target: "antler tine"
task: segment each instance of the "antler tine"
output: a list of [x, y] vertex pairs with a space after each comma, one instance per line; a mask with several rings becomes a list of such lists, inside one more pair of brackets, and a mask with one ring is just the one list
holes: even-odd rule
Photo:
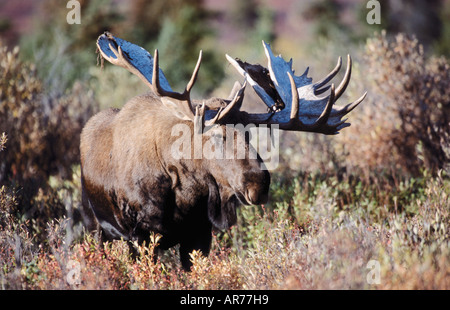
[[153, 63], [152, 84], [152, 88], [155, 93], [160, 96], [162, 96], [173, 97], [177, 99], [181, 99], [179, 94], [175, 92], [167, 91], [162, 88], [160, 84], [159, 71], [160, 71], [159, 64], [159, 56], [158, 49], [155, 49]]
[[328, 87], [323, 90], [318, 90], [323, 86], [327, 84], [327, 83], [333, 79], [340, 70], [342, 65], [342, 57], [339, 56], [337, 64], [335, 67], [326, 77], [314, 84], [314, 89], [316, 90], [316, 94], [320, 94], [322, 93], [330, 87]]
[[152, 76], [152, 80], [153, 88], [154, 92], [160, 96], [165, 96], [180, 100], [190, 100], [190, 93], [196, 81], [200, 67], [202, 58], [202, 51], [200, 51], [199, 57], [197, 63], [190, 80], [187, 85], [185, 91], [181, 93], [169, 91], [164, 90], [160, 85], [159, 78], [159, 56], [158, 51], [156, 48], [154, 55], [153, 72]]
[[320, 95], [325, 92], [329, 90], [331, 87], [331, 85], [327, 85], [329, 86], [326, 86], [320, 89], [315, 90], [314, 93], [316, 96]]
[[332, 108], [335, 102], [335, 87], [333, 83], [331, 86], [331, 91], [328, 100], [327, 104], [321, 115], [319, 117], [312, 126], [310, 127], [317, 128], [327, 123], [327, 122], [332, 110]]
[[367, 90], [362, 96], [355, 101], [348, 104], [340, 110], [335, 113], [332, 113], [333, 116], [341, 116], [345, 115], [349, 113], [359, 105], [365, 98], [367, 94]]
[[336, 98], [336, 100], [340, 98], [340, 97], [346, 89], [348, 85], [350, 80], [351, 74], [352, 61], [350, 55], [347, 55], [347, 66], [346, 71], [344, 77], [342, 81], [338, 87], [335, 94]]
[[293, 77], [291, 74], [292, 73], [287, 72], [290, 82], [291, 87], [292, 101], [290, 117], [290, 121], [291, 123], [294, 119], [296, 120], [298, 119], [299, 107], [299, 97], [297, 88]]
[[200, 50], [198, 60], [194, 69], [193, 73], [189, 82], [186, 87], [185, 93], [189, 94], [192, 88], [196, 81], [200, 67], [202, 59], [202, 50]]
[[159, 54], [157, 49], [155, 49], [154, 54], [153, 64], [152, 83], [152, 88], [156, 95], [161, 95], [161, 91], [163, 91], [160, 86], [159, 79]]
[[[288, 75], [291, 85], [292, 101], [290, 115], [290, 120], [286, 125], [281, 127], [281, 129], [313, 131], [325, 125], [327, 122], [331, 114], [332, 108], [336, 100], [335, 97], [335, 87], [333, 83], [331, 86], [331, 91], [325, 108], [321, 114], [313, 124], [309, 125], [305, 124], [300, 120], [299, 115], [299, 97], [295, 82], [293, 77], [288, 71]], [[341, 125], [340, 122], [337, 126]]]
[[199, 124], [203, 124], [204, 122], [205, 110], [205, 102], [203, 102], [201, 106], [196, 106], [195, 108], [194, 123]]
[[237, 91], [232, 100], [226, 107], [219, 110], [214, 118], [210, 120], [205, 123], [206, 126], [210, 126], [218, 122], [222, 119], [234, 109], [236, 108], [238, 102], [242, 102], [241, 97], [242, 99], [247, 83], [247, 79], [245, 79], [243, 84], [239, 90]]
[[[201, 52], [196, 66], [192, 76], [184, 92], [180, 93], [171, 91], [167, 91], [162, 88], [160, 84], [159, 75], [159, 54], [156, 48], [154, 55], [153, 69], [152, 80], [152, 89], [158, 96], [171, 98], [179, 101], [179, 106], [182, 110], [185, 117], [192, 120], [195, 119], [195, 110], [191, 103], [190, 96], [190, 92], [196, 80], [201, 60]], [[164, 103], [165, 98], [162, 102]]]

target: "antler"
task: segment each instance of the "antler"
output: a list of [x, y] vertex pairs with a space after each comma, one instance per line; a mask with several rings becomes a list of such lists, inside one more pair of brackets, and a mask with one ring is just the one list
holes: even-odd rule
[[145, 49], [120, 38], [115, 37], [110, 32], [106, 32], [97, 39], [97, 47], [103, 57], [113, 64], [124, 68], [136, 75], [157, 95], [161, 98], [162, 103], [173, 112], [174, 115], [183, 120], [190, 120], [195, 122], [201, 119], [203, 126], [211, 126], [223, 120], [230, 112], [239, 110], [243, 99], [243, 94], [246, 84], [233, 88], [235, 94], [230, 101], [219, 99], [225, 107], [221, 107], [217, 110], [212, 110], [206, 111], [205, 102], [200, 107], [194, 105], [190, 97], [191, 91], [196, 81], [200, 67], [202, 58], [202, 51], [200, 51], [198, 60], [190, 80], [183, 93], [178, 93], [173, 91], [159, 66], [159, 53], [156, 49], [153, 57]]
[[[200, 51], [198, 60], [190, 80], [185, 89], [183, 93], [179, 93], [163, 89], [160, 84], [159, 71], [160, 73], [159, 65], [159, 61], [158, 50], [155, 50], [154, 54], [154, 58], [151, 89], [155, 92], [154, 93], [161, 97], [162, 101], [164, 105], [177, 110], [177, 113], [181, 112], [185, 117], [180, 117], [183, 119], [194, 120], [195, 115], [194, 112], [194, 108], [191, 101], [190, 93], [197, 78], [201, 63], [202, 57], [202, 51]], [[179, 112], [177, 108], [182, 109]]]
[[[152, 75], [154, 58], [146, 50], [139, 46], [114, 36], [108, 32], [103, 33], [105, 34], [100, 35], [96, 42], [98, 50], [103, 58], [107, 60], [113, 64], [124, 68], [136, 75], [148, 86], [151, 88]], [[168, 91], [172, 90], [163, 72], [159, 69], [160, 81], [161, 87]]]
[[[280, 56], [274, 56], [269, 45], [263, 42], [263, 46], [268, 60], [268, 69], [258, 65], [252, 65], [226, 55], [229, 62], [246, 78], [243, 85], [237, 83], [233, 89], [234, 95], [228, 100], [213, 98], [201, 104], [193, 104], [190, 94], [198, 75], [202, 57], [201, 51], [191, 78], [183, 93], [173, 92], [159, 65], [158, 51], [155, 50], [154, 59], [145, 49], [114, 36], [107, 32], [98, 38], [97, 45], [102, 56], [113, 64], [123, 67], [139, 77], [154, 93], [160, 97], [163, 104], [173, 112], [178, 118], [197, 122], [201, 120], [203, 126], [210, 126], [219, 123], [252, 123], [256, 125], [267, 124], [279, 124], [279, 128], [285, 130], [318, 132], [326, 134], [335, 134], [344, 128], [350, 126], [343, 117], [351, 111], [365, 99], [366, 93], [357, 100], [340, 109], [335, 109], [334, 105], [346, 89], [351, 78], [351, 57], [347, 56], [347, 67], [343, 80], [336, 89], [333, 84], [327, 85], [338, 73], [343, 62], [340, 57], [336, 66], [325, 78], [313, 84], [312, 79], [307, 76], [309, 67], [301, 76], [296, 76], [292, 68], [292, 58], [288, 63]], [[240, 111], [247, 81], [263, 101], [269, 108], [269, 113], [251, 114]], [[210, 102], [220, 102], [218, 107], [210, 107]], [[329, 90], [330, 94], [324, 97], [318, 96]]]
[[[113, 64], [123, 67], [140, 78], [154, 93], [161, 97], [162, 103], [167, 107], [173, 110], [174, 114], [179, 118], [193, 121], [195, 116], [190, 97], [190, 93], [197, 77], [201, 62], [202, 56], [202, 52], [200, 52], [198, 61], [191, 78], [183, 93], [179, 93], [172, 91], [168, 83], [159, 67], [159, 60], [158, 51], [155, 49], [154, 58], [144, 49], [138, 46], [115, 37], [111, 34], [107, 32], [98, 38], [97, 45], [102, 56]], [[126, 54], [123, 50], [123, 47], [127, 49]]]
[[[341, 118], [351, 111], [364, 100], [367, 92], [357, 100], [340, 109], [334, 109], [334, 105], [346, 89], [350, 80], [351, 72], [351, 57], [347, 56], [347, 68], [343, 79], [336, 90], [334, 85], [324, 86], [334, 78], [341, 68], [342, 61], [340, 57], [336, 66], [325, 78], [316, 83], [312, 84], [312, 79], [307, 77], [308, 68], [302, 76], [295, 76], [292, 67], [292, 58], [288, 63], [280, 56], [274, 56], [269, 45], [263, 42], [263, 46], [268, 60], [268, 70], [261, 66], [248, 64], [227, 55], [227, 59], [242, 75], [247, 76], [249, 82], [265, 104], [269, 107], [269, 113], [257, 114], [248, 114], [247, 122], [257, 124], [279, 124], [279, 128], [284, 130], [317, 132], [327, 134], [336, 134], [342, 129], [351, 125]], [[317, 96], [330, 89], [330, 95], [323, 97]]]

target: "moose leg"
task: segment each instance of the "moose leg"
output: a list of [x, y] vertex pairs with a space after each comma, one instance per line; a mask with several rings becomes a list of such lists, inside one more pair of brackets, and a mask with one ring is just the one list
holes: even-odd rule
[[103, 242], [107, 241], [105, 234], [102, 229], [92, 209], [91, 204], [84, 190], [82, 192], [82, 204], [80, 212], [82, 216], [83, 223], [86, 231], [87, 232], [92, 234], [99, 244], [103, 244]]
[[183, 267], [186, 271], [190, 271], [192, 264], [189, 254], [194, 250], [199, 251], [205, 256], [209, 254], [211, 243], [212, 236], [211, 233], [211, 224], [202, 225], [189, 233], [180, 243], [180, 259]]

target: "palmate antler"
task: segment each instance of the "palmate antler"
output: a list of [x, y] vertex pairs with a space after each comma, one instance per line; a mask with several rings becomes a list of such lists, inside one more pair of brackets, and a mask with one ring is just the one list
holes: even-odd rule
[[[335, 90], [334, 84], [326, 85], [334, 78], [341, 68], [342, 62], [340, 57], [334, 70], [321, 80], [313, 84], [311, 78], [307, 77], [308, 68], [302, 76], [296, 76], [292, 68], [292, 58], [288, 63], [280, 56], [274, 56], [269, 45], [263, 42], [263, 46], [268, 60], [268, 69], [258, 65], [252, 65], [226, 55], [228, 60], [246, 80], [242, 85], [238, 83], [234, 87], [230, 100], [215, 98], [205, 101], [200, 104], [194, 104], [189, 96], [197, 77], [201, 62], [202, 56], [201, 52], [192, 76], [183, 93], [173, 92], [159, 65], [158, 51], [155, 50], [154, 58], [143, 48], [116, 37], [109, 33], [105, 33], [98, 38], [97, 45], [102, 57], [114, 64], [125, 68], [140, 78], [157, 95], [161, 98], [162, 103], [174, 113], [178, 118], [196, 122], [201, 121], [204, 127], [222, 123], [234, 124], [239, 123], [260, 125], [267, 124], [278, 124], [280, 129], [284, 130], [317, 132], [325, 134], [335, 134], [344, 128], [350, 126], [343, 117], [351, 111], [364, 100], [366, 93], [356, 101], [340, 109], [333, 109], [334, 104], [345, 90], [349, 82], [351, 74], [351, 59], [348, 55], [347, 68], [343, 80]], [[263, 101], [269, 108], [269, 113], [253, 114], [239, 111], [241, 106], [247, 81]], [[209, 102], [220, 101], [219, 107], [210, 107]], [[324, 97], [318, 97], [323, 93], [330, 88], [330, 94]]]
[[[302, 76], [296, 76], [292, 68], [292, 58], [288, 63], [280, 56], [274, 56], [268, 43], [262, 42], [268, 61], [268, 69], [258, 65], [252, 65], [226, 55], [228, 60], [248, 81], [258, 95], [269, 108], [270, 113], [254, 114], [249, 114], [247, 121], [256, 125], [265, 124], [279, 124], [279, 128], [284, 130], [317, 132], [327, 134], [335, 134], [344, 128], [350, 126], [343, 117], [351, 111], [365, 99], [366, 93], [357, 100], [340, 109], [333, 109], [334, 104], [344, 92], [350, 80], [351, 72], [351, 57], [347, 56], [347, 67], [344, 78], [336, 90], [334, 84], [326, 86], [338, 73], [343, 62], [339, 57], [336, 67], [323, 79], [313, 84], [312, 79], [307, 77], [309, 67]], [[331, 89], [330, 94], [324, 97], [317, 96], [328, 90]]]
[[211, 126], [221, 121], [225, 115], [232, 110], [239, 109], [243, 99], [243, 93], [247, 83], [238, 86], [231, 100], [221, 100], [224, 106], [215, 111], [206, 111], [205, 101], [200, 105], [194, 105], [190, 97], [190, 94], [197, 78], [201, 63], [202, 57], [202, 51], [200, 51], [198, 60], [190, 80], [187, 85], [183, 93], [178, 93], [173, 91], [159, 66], [159, 57], [158, 50], [155, 50], [154, 57], [147, 51], [141, 47], [114, 36], [110, 32], [106, 32], [97, 39], [97, 46], [99, 51], [103, 58], [114, 64], [124, 68], [136, 75], [157, 95], [161, 98], [162, 103], [173, 112], [174, 115], [181, 119], [195, 121], [200, 118], [204, 126]]

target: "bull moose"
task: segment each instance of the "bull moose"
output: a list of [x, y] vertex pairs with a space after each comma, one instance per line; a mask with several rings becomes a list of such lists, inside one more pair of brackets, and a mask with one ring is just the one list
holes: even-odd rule
[[[201, 51], [191, 78], [184, 91], [180, 93], [173, 91], [159, 66], [159, 57], [156, 49], [153, 57], [145, 49], [105, 32], [97, 39], [97, 46], [102, 58], [135, 74], [150, 88], [150, 92], [130, 99], [121, 109], [108, 109], [97, 114], [88, 121], [81, 134], [82, 206], [85, 224], [88, 230], [97, 232], [103, 240], [121, 239], [140, 242], [149, 241], [151, 232], [160, 234], [159, 248], [164, 250], [180, 243], [180, 257], [183, 268], [189, 270], [191, 266], [189, 252], [199, 249], [205, 256], [209, 253], [212, 233], [212, 229], [226, 230], [236, 223], [236, 209], [239, 205], [261, 204], [267, 202], [270, 180], [270, 175], [262, 160], [249, 142], [249, 137], [236, 124], [260, 126], [275, 125], [283, 130], [315, 132], [326, 134], [335, 134], [349, 125], [343, 117], [364, 100], [366, 94], [354, 102], [338, 109], [333, 105], [346, 89], [351, 76], [351, 60], [349, 56], [344, 78], [337, 88], [328, 84], [340, 70], [342, 62], [340, 57], [335, 68], [325, 78], [315, 83], [307, 76], [308, 68], [302, 76], [296, 76], [292, 68], [292, 60], [286, 63], [281, 56], [274, 56], [269, 45], [262, 42], [268, 61], [268, 68], [258, 65], [253, 65], [226, 55], [227, 59], [245, 79], [242, 85], [237, 81], [228, 99], [212, 98], [205, 100], [192, 100], [190, 94], [198, 75], [202, 57]], [[184, 156], [174, 156], [174, 145], [178, 137], [173, 131], [173, 127], [182, 124], [193, 138], [188, 141], [198, 141], [211, 144], [212, 135], [205, 134], [211, 130], [222, 130], [228, 134], [215, 136], [218, 141], [212, 149], [228, 144], [225, 156], [197, 156], [195, 147], [185, 146]], [[241, 110], [246, 84], [250, 84], [268, 108], [268, 113], [248, 113]], [[235, 156], [238, 148], [245, 150], [245, 156]], [[322, 97], [318, 96], [329, 90], [329, 94]]]

